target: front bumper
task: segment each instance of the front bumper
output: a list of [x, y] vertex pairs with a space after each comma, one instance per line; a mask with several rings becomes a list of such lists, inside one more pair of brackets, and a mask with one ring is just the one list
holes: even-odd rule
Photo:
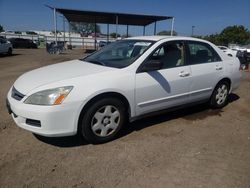
[[42, 136], [53, 137], [68, 136], [75, 135], [77, 132], [80, 104], [76, 102], [74, 103], [57, 105], [53, 106], [46, 106], [34, 105], [26, 104], [11, 97], [10, 91], [7, 96], [6, 104], [8, 111], [12, 116], [13, 119], [18, 126], [22, 128]]

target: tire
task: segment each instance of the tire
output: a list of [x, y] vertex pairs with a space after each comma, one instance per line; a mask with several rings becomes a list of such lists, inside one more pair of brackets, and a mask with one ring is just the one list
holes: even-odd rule
[[218, 83], [214, 90], [210, 99], [210, 106], [213, 108], [217, 109], [222, 108], [227, 105], [228, 101], [228, 97], [230, 88], [229, 83], [225, 81], [222, 81]]
[[12, 48], [9, 48], [7, 53], [8, 55], [12, 55]]
[[119, 99], [113, 98], [106, 98], [100, 100], [96, 102], [87, 109], [80, 119], [80, 132], [83, 137], [90, 143], [95, 144], [99, 144], [111, 141], [111, 140], [115, 139], [121, 129], [125, 123], [126, 119], [126, 109], [124, 105]]

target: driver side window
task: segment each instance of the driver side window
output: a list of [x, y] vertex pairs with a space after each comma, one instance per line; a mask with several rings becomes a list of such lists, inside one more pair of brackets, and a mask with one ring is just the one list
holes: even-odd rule
[[168, 42], [160, 46], [149, 58], [149, 60], [156, 60], [162, 62], [163, 66], [162, 69], [172, 68], [176, 67], [183, 66], [185, 65], [184, 56], [184, 43], [181, 41], [175, 41], [171, 42]]

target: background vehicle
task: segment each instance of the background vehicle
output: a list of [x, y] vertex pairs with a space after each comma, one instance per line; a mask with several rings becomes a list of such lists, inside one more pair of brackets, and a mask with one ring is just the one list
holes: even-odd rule
[[18, 38], [11, 38], [9, 39], [8, 39], [11, 43], [13, 46], [13, 48], [35, 48], [35, 49], [37, 48], [37, 44], [35, 44], [32, 40], [28, 39]]
[[81, 133], [84, 138], [93, 144], [107, 142], [115, 138], [127, 120], [133, 121], [146, 115], [168, 109], [207, 102], [213, 108], [223, 108], [227, 103], [228, 95], [239, 86], [241, 75], [239, 68], [240, 64], [238, 59], [229, 57], [213, 44], [203, 40], [186, 37], [149, 36], [145, 37], [136, 37], [118, 41], [104, 47], [83, 59], [56, 64], [34, 70], [19, 77], [9, 91], [7, 98], [7, 107], [17, 125], [34, 133], [50, 137], [57, 136], [67, 136]]
[[248, 68], [248, 65], [250, 61], [250, 53], [249, 53], [245, 50], [240, 50], [238, 51], [236, 56], [237, 56], [240, 62], [241, 66], [242, 69], [244, 70]]
[[236, 57], [237, 51], [235, 51], [225, 46], [218, 46], [218, 48], [219, 48], [224, 52], [230, 56], [235, 57]]
[[12, 44], [10, 42], [3, 38], [0, 38], [0, 54], [6, 54], [11, 55], [12, 53], [13, 48], [12, 50]]

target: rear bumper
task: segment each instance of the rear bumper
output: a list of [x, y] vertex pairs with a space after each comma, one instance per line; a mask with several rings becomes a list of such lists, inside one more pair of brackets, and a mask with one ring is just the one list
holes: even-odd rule
[[42, 136], [51, 137], [69, 136], [77, 134], [78, 120], [79, 114], [78, 109], [80, 108], [79, 103], [64, 104], [53, 106], [44, 106], [24, 104], [23, 102], [12, 98], [10, 92], [9, 92], [7, 97], [6, 104], [8, 111], [12, 116], [13, 119], [18, 126], [22, 128]]

